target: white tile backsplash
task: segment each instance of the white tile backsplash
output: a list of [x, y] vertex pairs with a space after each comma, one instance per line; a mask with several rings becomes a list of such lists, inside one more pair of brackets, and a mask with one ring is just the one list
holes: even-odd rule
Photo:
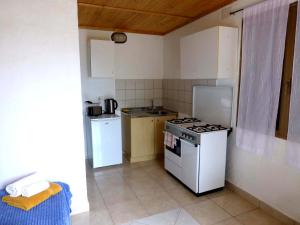
[[131, 108], [132, 107], [136, 107], [135, 100], [126, 100], [125, 103], [126, 107]]
[[145, 88], [145, 80], [141, 79], [142, 80], [136, 80], [135, 83], [135, 89], [142, 90], [146, 89]]
[[149, 90], [145, 90], [145, 99], [153, 99], [154, 97], [154, 93], [153, 89]]
[[162, 97], [162, 91], [163, 93], [162, 89], [154, 89], [154, 99], [161, 99]]
[[138, 99], [145, 99], [145, 90], [136, 90], [135, 93], [136, 91], [135, 98]]
[[116, 80], [116, 98], [120, 105], [121, 108], [126, 107], [146, 107], [151, 106], [153, 101], [154, 106], [163, 106], [166, 108], [192, 116], [192, 90], [193, 85], [203, 85], [212, 86], [216, 85], [216, 80], [200, 79], [196, 79], [192, 80], [188, 79], [144, 79], [130, 79], [126, 80]]
[[135, 100], [135, 90], [126, 90], [125, 92], [125, 96], [126, 100]]
[[144, 107], [145, 104], [145, 100], [143, 99], [136, 99], [135, 102], [135, 107]]
[[162, 80], [158, 79], [157, 79], [155, 80], [154, 81], [154, 89], [162, 89], [163, 84], [162, 86]]
[[129, 79], [131, 80], [126, 80], [126, 90], [134, 90], [135, 88], [135, 80], [133, 80]]
[[153, 104], [157, 106], [162, 106], [163, 102], [162, 100], [163, 98], [163, 79], [157, 79], [154, 80], [150, 79], [135, 79], [137, 80], [130, 79], [126, 80], [116, 79], [116, 98], [118, 102], [124, 101], [123, 107], [144, 107], [151, 106], [153, 100]]
[[120, 100], [125, 100], [125, 90], [116, 90], [116, 100], [117, 98], [120, 102]]
[[148, 90], [152, 90], [154, 88], [154, 84], [153, 80], [148, 79], [150, 80], [145, 80], [145, 89]]

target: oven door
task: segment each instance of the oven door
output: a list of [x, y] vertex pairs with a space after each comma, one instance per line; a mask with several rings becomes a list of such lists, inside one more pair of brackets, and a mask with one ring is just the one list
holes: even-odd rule
[[168, 171], [180, 180], [181, 180], [182, 176], [181, 177], [182, 172], [182, 168], [181, 151], [181, 142], [179, 138], [176, 140], [176, 144], [173, 149], [168, 146], [165, 146], [165, 154], [164, 158], [165, 164], [165, 169]]
[[181, 139], [181, 156], [182, 168], [181, 177], [182, 175], [181, 181], [193, 191], [196, 193], [200, 192], [199, 191], [199, 173], [200, 153], [200, 145], [196, 145], [185, 140]]

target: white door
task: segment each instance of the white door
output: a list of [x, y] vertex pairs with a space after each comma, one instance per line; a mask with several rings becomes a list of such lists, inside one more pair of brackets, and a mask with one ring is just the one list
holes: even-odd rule
[[181, 140], [181, 148], [182, 168], [182, 182], [186, 185], [192, 190], [196, 193], [198, 193], [199, 173], [199, 159], [200, 149], [199, 145], [195, 146], [195, 145], [184, 140]]
[[92, 121], [92, 132], [93, 154], [93, 166], [94, 168], [120, 164], [122, 163], [122, 157], [121, 134], [121, 121], [118, 117], [118, 119], [96, 120]]

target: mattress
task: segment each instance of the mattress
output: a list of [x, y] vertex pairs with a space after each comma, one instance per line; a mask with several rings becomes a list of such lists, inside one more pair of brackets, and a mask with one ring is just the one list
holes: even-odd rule
[[24, 211], [20, 209], [10, 206], [5, 203], [1, 201], [2, 197], [7, 194], [5, 190], [0, 190], [0, 225], [71, 225], [70, 215], [71, 211], [70, 207], [71, 201], [71, 194], [69, 186], [67, 184], [60, 182], [55, 182], [62, 186], [62, 191], [56, 195], [50, 198], [39, 205], [33, 208], [29, 211]]

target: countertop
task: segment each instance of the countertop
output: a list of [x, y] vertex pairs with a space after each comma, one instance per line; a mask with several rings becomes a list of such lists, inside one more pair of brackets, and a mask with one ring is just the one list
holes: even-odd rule
[[91, 120], [95, 120], [108, 119], [115, 119], [120, 118], [120, 116], [116, 114], [103, 114], [99, 116], [89, 116], [87, 117]]
[[178, 115], [178, 113], [161, 107], [153, 108], [141, 107], [139, 108], [123, 108], [121, 112], [122, 112], [122, 115], [128, 116], [132, 118], [141, 117], [158, 117], [165, 116]]

